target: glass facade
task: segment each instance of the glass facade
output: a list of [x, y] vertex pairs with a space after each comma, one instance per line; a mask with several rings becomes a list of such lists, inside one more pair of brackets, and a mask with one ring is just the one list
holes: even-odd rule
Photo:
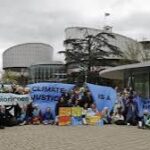
[[141, 68], [129, 70], [125, 72], [125, 85], [123, 86], [128, 87], [133, 87], [136, 92], [144, 98], [150, 98], [150, 68], [148, 67], [144, 68]]
[[134, 77], [134, 87], [139, 94], [143, 97], [148, 98], [149, 96], [149, 73], [142, 73], [140, 74], [135, 74]]
[[34, 65], [30, 67], [29, 72], [29, 77], [30, 81], [29, 81], [30, 83], [45, 82], [62, 82], [66, 80], [66, 73], [65, 66], [62, 64], [44, 64], [40, 65]]

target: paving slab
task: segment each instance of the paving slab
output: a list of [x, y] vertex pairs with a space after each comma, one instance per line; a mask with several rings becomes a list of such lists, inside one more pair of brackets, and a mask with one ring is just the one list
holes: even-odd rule
[[4, 130], [0, 130], [0, 150], [150, 150], [150, 130], [139, 129], [136, 127], [126, 126], [122, 126], [110, 125], [102, 127], [96, 126], [62, 126], [64, 127], [56, 126], [33, 125], [28, 125], [26, 126], [20, 126], [5, 128]]

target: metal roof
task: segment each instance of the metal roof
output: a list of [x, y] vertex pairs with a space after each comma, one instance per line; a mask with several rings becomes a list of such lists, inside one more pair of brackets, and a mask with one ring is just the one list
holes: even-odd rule
[[146, 61], [146, 62], [137, 63], [133, 64], [125, 65], [114, 67], [109, 68], [100, 72], [100, 76], [105, 78], [112, 79], [123, 79], [124, 73], [124, 71], [132, 69], [136, 69], [140, 68], [139, 69], [143, 68], [150, 67], [150, 61]]

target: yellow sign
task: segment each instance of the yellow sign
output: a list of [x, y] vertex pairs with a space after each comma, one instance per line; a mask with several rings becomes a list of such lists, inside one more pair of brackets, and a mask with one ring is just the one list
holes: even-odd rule
[[60, 107], [59, 110], [59, 116], [71, 116], [71, 107]]
[[92, 125], [96, 125], [96, 122], [97, 124], [100, 120], [100, 116], [90, 116], [86, 118], [87, 122], [87, 124]]
[[80, 117], [82, 114], [82, 108], [80, 107], [72, 107], [72, 116], [75, 117]]

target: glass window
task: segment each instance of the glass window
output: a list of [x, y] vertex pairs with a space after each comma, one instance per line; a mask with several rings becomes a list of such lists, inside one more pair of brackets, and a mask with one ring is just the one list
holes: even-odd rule
[[138, 74], [134, 75], [134, 85], [135, 89], [141, 96], [145, 98], [149, 98], [149, 74], [147, 73], [140, 73], [142, 74]]

